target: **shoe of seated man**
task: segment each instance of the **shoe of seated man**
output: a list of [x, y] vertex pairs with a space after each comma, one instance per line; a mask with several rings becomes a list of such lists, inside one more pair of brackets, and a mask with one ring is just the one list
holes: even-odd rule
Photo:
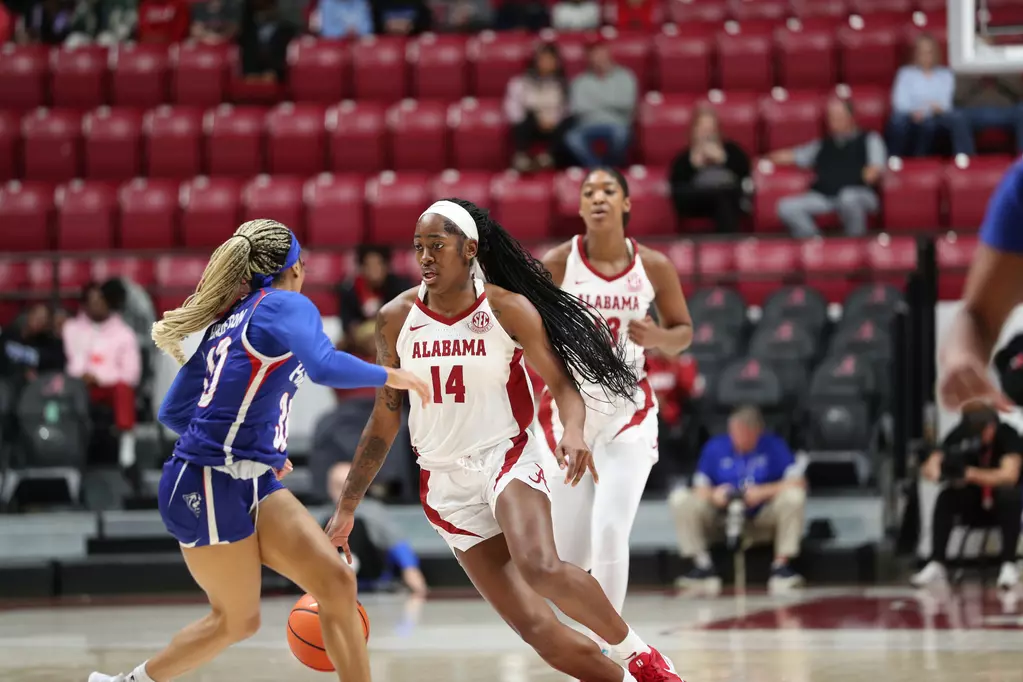
[[1012, 590], [1016, 588], [1020, 580], [1020, 574], [1017, 565], [1013, 562], [1004, 562], [1001, 567], [997, 581], [997, 587], [1002, 590]]
[[931, 560], [922, 569], [910, 578], [910, 583], [915, 587], [921, 588], [937, 584], [947, 583], [947, 572], [945, 566], [939, 562]]
[[686, 574], [680, 577], [676, 582], [677, 588], [697, 591], [708, 596], [716, 596], [721, 593], [722, 585], [721, 579], [717, 574], [713, 567], [709, 568], [703, 568], [695, 567]]
[[771, 594], [783, 593], [803, 585], [804, 581], [802, 576], [793, 569], [788, 563], [774, 567], [768, 582], [768, 589]]

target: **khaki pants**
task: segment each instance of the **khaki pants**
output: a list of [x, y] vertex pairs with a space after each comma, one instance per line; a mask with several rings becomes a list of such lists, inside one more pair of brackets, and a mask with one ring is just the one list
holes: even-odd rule
[[[761, 508], [757, 515], [747, 520], [746, 533], [755, 541], [768, 541], [773, 535], [775, 556], [790, 558], [798, 555], [804, 527], [806, 492], [803, 487], [787, 487]], [[686, 557], [693, 558], [707, 551], [709, 541], [724, 538], [724, 513], [709, 502], [700, 498], [687, 489], [679, 489], [670, 494], [669, 503], [674, 517], [681, 554]]]

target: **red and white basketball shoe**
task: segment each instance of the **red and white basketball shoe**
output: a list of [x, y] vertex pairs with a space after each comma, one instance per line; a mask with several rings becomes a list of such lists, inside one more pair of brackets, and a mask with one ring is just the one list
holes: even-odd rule
[[631, 675], [639, 682], [684, 682], [675, 670], [671, 661], [651, 646], [649, 652], [636, 653], [627, 659], [626, 664]]

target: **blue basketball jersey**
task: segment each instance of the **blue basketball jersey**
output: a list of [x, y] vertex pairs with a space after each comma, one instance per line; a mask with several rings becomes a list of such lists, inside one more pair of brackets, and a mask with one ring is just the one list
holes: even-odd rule
[[253, 348], [248, 332], [250, 323], [268, 297], [287, 295], [273, 289], [260, 289], [240, 300], [217, 322], [209, 328], [192, 361], [204, 363], [205, 369], [202, 391], [198, 397], [189, 424], [175, 447], [175, 453], [179, 458], [204, 466], [228, 465], [237, 460], [252, 460], [279, 469], [286, 460], [289, 416], [293, 397], [306, 376], [303, 365], [290, 350], [280, 355], [268, 356]]

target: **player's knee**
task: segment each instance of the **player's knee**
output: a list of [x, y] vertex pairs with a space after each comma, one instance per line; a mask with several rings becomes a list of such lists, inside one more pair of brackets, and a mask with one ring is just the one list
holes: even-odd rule
[[356, 597], [356, 580], [354, 571], [346, 567], [339, 562], [328, 562], [320, 574], [310, 587], [310, 592], [322, 606], [326, 604], [328, 609], [335, 604], [347, 604], [354, 601]]
[[516, 566], [528, 584], [541, 595], [545, 595], [557, 589], [564, 576], [565, 565], [559, 557], [556, 552], [542, 547], [528, 549], [513, 559]]
[[213, 616], [218, 634], [232, 643], [243, 641], [253, 636], [260, 629], [261, 621], [260, 611], [256, 609], [214, 610]]

